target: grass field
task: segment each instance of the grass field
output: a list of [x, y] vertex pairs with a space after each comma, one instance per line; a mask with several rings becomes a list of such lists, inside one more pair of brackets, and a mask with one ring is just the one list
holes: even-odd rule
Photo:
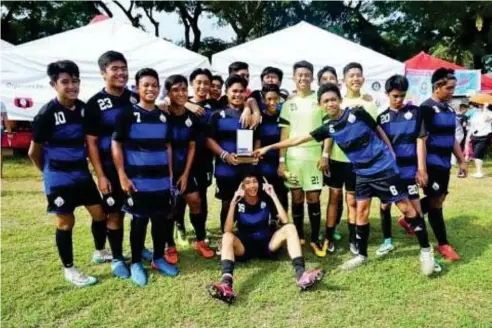
[[[420, 275], [416, 240], [404, 235], [394, 223], [393, 230], [397, 249], [386, 258], [377, 259], [373, 253], [381, 240], [378, 212], [374, 203], [371, 217], [370, 262], [364, 267], [349, 273], [337, 271], [337, 266], [350, 257], [346, 246], [346, 224], [340, 229], [345, 236], [340, 245], [346, 249], [324, 259], [317, 259], [306, 249], [308, 267], [320, 266], [327, 271], [327, 276], [316, 290], [300, 294], [294, 283], [294, 274], [287, 256], [276, 262], [254, 261], [236, 266], [236, 281], [237, 301], [232, 307], [211, 299], [205, 289], [207, 284], [220, 278], [219, 261], [202, 259], [191, 250], [182, 250], [179, 266], [182, 273], [176, 278], [163, 277], [151, 272], [150, 284], [143, 288], [136, 288], [130, 280], [117, 280], [111, 277], [109, 265], [94, 265], [90, 263], [93, 246], [88, 215], [83, 208], [76, 211], [77, 222], [74, 233], [75, 263], [86, 272], [95, 275], [100, 281], [99, 285], [79, 290], [65, 282], [55, 246], [54, 218], [46, 214], [41, 178], [26, 159], [7, 159], [4, 168], [4, 178], [2, 182], [1, 285], [2, 327], [297, 327], [492, 327], [492, 165], [487, 166], [488, 178], [480, 180], [452, 178], [450, 194], [445, 209], [449, 237], [464, 259], [458, 263], [441, 262], [445, 270], [438, 276], [430, 279]], [[209, 230], [218, 234], [218, 202], [212, 200], [209, 219]], [[126, 222], [125, 249], [129, 254], [128, 235], [128, 222]], [[326, 206], [327, 197], [325, 191], [322, 196], [322, 207]]]

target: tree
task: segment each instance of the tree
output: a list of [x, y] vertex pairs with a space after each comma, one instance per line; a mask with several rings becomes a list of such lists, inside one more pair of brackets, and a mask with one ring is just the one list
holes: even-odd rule
[[[185, 30], [184, 37], [184, 45], [186, 48], [196, 52], [200, 49], [201, 43], [201, 31], [198, 25], [199, 18], [203, 12], [202, 1], [139, 1], [139, 6], [146, 8], [148, 10], [152, 9], [158, 12], [164, 11], [170, 13], [174, 12], [178, 14], [180, 18], [180, 22], [184, 25]], [[191, 34], [193, 34], [193, 40], [191, 40]], [[152, 20], [150, 21], [156, 26]]]
[[[20, 44], [75, 28], [87, 25], [94, 16], [103, 12], [111, 18], [113, 14], [104, 1], [10, 1], [2, 3], [1, 30], [1, 38], [13, 44]], [[113, 1], [125, 14], [133, 26], [144, 29], [140, 22], [142, 15], [134, 12], [135, 6], [134, 1], [130, 2], [129, 8], [125, 8], [119, 1]]]
[[201, 45], [199, 52], [201, 55], [205, 56], [211, 60], [212, 55], [227, 49], [228, 48], [234, 44], [223, 40], [211, 37], [207, 37], [202, 40]]
[[14, 2], [2, 2], [1, 30], [1, 38], [15, 45], [23, 43], [82, 26], [87, 24], [93, 16], [99, 13], [94, 2], [64, 1], [45, 1], [41, 2], [35, 1], [18, 1]]

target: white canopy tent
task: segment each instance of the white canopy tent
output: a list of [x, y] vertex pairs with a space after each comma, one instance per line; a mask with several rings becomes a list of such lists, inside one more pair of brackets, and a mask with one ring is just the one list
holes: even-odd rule
[[10, 48], [14, 47], [14, 45], [6, 41], [2, 40], [1, 39], [0, 48], [3, 51]]
[[[305, 22], [300, 22], [298, 24], [270, 34], [235, 47], [225, 50], [212, 56], [212, 68], [224, 76], [228, 75], [228, 65], [235, 61], [244, 61], [250, 65], [250, 89], [256, 89], [261, 87], [260, 75], [262, 70], [267, 66], [273, 66], [281, 69], [284, 73], [284, 77], [282, 87], [290, 91], [296, 89], [292, 80], [293, 74], [292, 68], [294, 63], [301, 60], [306, 60], [314, 64], [315, 74], [324, 66], [329, 65], [334, 67], [337, 71], [339, 80], [342, 76], [343, 67], [350, 62], [359, 62], [363, 67], [366, 80], [364, 91], [372, 95], [381, 106], [385, 104], [384, 83], [392, 74], [404, 74], [405, 64], [372, 50]], [[314, 88], [317, 83], [313, 83]]]
[[10, 119], [31, 121], [42, 106], [55, 95], [49, 84], [49, 80], [46, 75], [46, 67], [51, 62], [64, 59], [73, 60], [79, 67], [81, 75], [80, 99], [85, 101], [103, 87], [103, 83], [97, 63], [99, 56], [106, 51], [111, 50], [122, 52], [127, 58], [130, 76], [129, 84], [133, 86], [135, 73], [140, 69], [146, 67], [154, 68], [159, 74], [162, 86], [165, 78], [173, 74], [183, 74], [187, 77], [195, 69], [199, 67], [208, 68], [210, 64], [207, 58], [136, 28], [126, 22], [122, 22], [114, 19], [108, 19], [103, 21], [23, 44], [2, 52], [1, 65], [2, 78], [1, 85], [1, 100], [5, 104]]

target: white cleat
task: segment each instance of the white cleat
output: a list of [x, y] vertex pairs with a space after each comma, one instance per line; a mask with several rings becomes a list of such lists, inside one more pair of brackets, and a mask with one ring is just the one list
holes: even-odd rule
[[353, 258], [343, 263], [340, 267], [340, 269], [345, 270], [352, 270], [368, 262], [368, 257], [360, 255], [358, 255]]
[[442, 269], [439, 264], [436, 263], [433, 254], [431, 250], [429, 249], [424, 250], [422, 249], [420, 253], [421, 270], [424, 275], [426, 276], [430, 276], [431, 275], [435, 272], [440, 272], [443, 270]]
[[84, 275], [80, 270], [75, 267], [70, 267], [72, 268], [65, 268], [64, 271], [65, 279], [71, 283], [78, 287], [84, 287], [96, 284], [97, 283], [97, 279], [95, 277], [89, 276]]
[[389, 244], [383, 243], [376, 251], [376, 255], [379, 256], [383, 256], [389, 253], [394, 250], [394, 248], [393, 244]]
[[110, 262], [114, 259], [113, 258], [111, 251], [106, 249], [102, 249], [104, 250], [95, 250], [93, 254], [92, 261], [94, 264], [98, 264]]

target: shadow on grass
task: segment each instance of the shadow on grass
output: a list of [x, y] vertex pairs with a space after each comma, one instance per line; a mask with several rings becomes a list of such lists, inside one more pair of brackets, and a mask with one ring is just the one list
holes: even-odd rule
[[26, 195], [44, 195], [45, 193], [41, 190], [2, 190], [1, 195], [3, 197], [15, 196]]
[[[440, 262], [443, 267], [443, 274], [452, 267], [450, 265], [462, 265], [470, 263], [482, 256], [484, 252], [492, 245], [492, 240], [490, 237], [492, 234], [492, 226], [478, 224], [479, 217], [471, 215], [461, 215], [461, 216], [448, 217], [446, 221], [446, 228], [448, 235], [448, 239], [461, 257], [461, 261], [451, 262], [444, 259], [435, 251], [436, 259]], [[389, 260], [393, 257], [399, 258], [402, 257], [418, 257], [418, 247], [416, 238], [411, 236], [406, 235], [403, 237], [398, 237], [397, 242], [401, 246], [394, 251], [392, 256], [385, 257], [378, 260]], [[431, 246], [435, 249], [436, 244], [432, 229], [427, 221], [427, 227]]]

